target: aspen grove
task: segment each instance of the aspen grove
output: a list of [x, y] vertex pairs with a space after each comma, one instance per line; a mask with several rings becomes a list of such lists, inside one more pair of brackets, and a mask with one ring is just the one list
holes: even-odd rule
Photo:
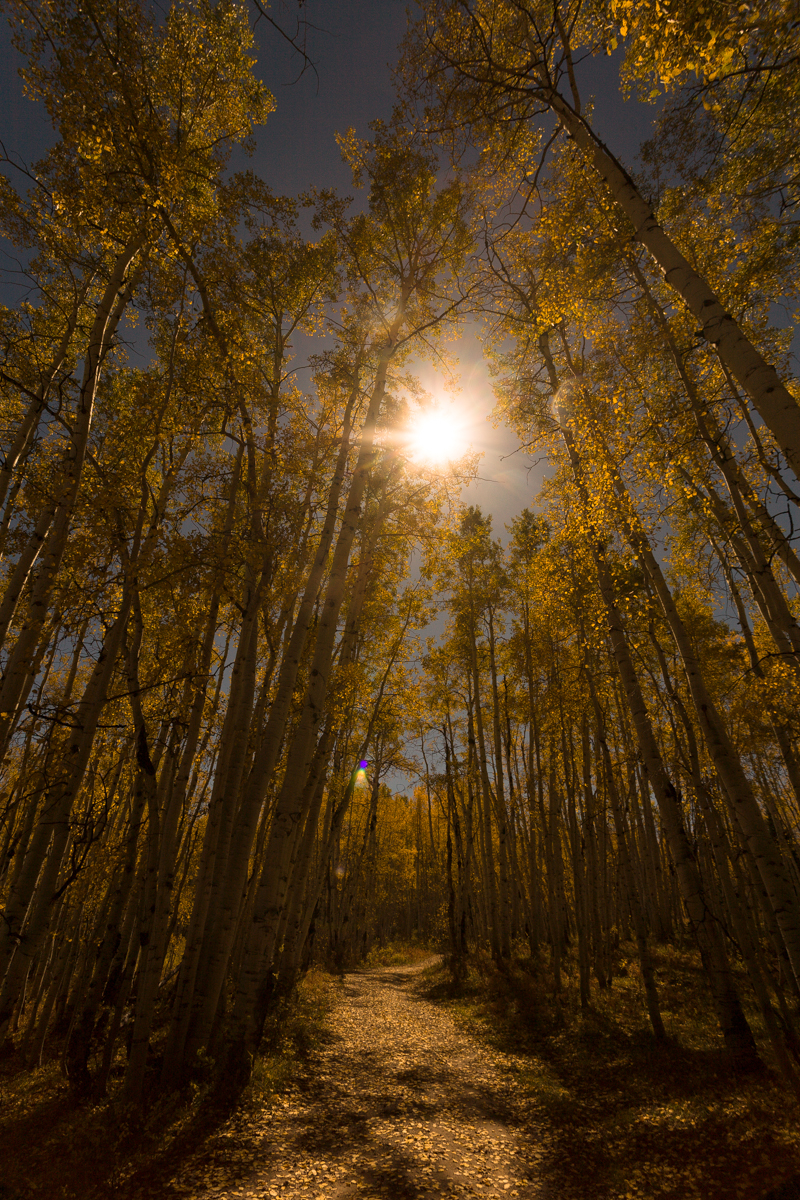
[[[0, 552], [0, 1044], [29, 1069], [56, 1055], [77, 1094], [99, 1096], [116, 1086], [131, 1105], [208, 1073], [235, 1090], [248, 1080], [266, 1025], [312, 962], [343, 970], [392, 937], [440, 947], [457, 979], [475, 951], [546, 972], [556, 995], [575, 977], [582, 1008], [613, 983], [616, 948], [627, 942], [641, 981], [642, 1022], [658, 1042], [667, 1038], [653, 946], [675, 944], [697, 953], [721, 1044], [740, 1071], [769, 1067], [800, 1101], [800, 498], [800, 420], [789, 317], [798, 308], [800, 28], [789, 3], [657, 0], [423, 0], [402, 47], [395, 118], [339, 137], [356, 200], [325, 186], [295, 198], [229, 162], [275, 107], [256, 71], [248, 8], [230, 0], [186, 0], [162, 11], [136, 0], [2, 0], [25, 63], [25, 86], [53, 120], [54, 145], [26, 176], [5, 160], [0, 221], [12, 268], [0, 317]], [[503, 533], [458, 491], [475, 458], [445, 468], [407, 453], [409, 422], [430, 403], [419, 381], [423, 362], [454, 374], [464, 323], [477, 330], [494, 376], [498, 415], [547, 466], [545, 483]], [[582, 85], [581, 64], [621, 48], [623, 88], [653, 106], [652, 134], [637, 164], [617, 161]]]

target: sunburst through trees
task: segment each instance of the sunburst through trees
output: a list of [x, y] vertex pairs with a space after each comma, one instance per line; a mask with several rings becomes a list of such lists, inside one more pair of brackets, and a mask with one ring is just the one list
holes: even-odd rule
[[[120, 1062], [126, 1101], [178, 1087], [209, 1062], [232, 1085], [246, 1082], [265, 1024], [314, 958], [338, 968], [362, 961], [377, 942], [411, 936], [445, 947], [456, 977], [474, 949], [546, 965], [557, 993], [574, 971], [582, 1005], [611, 984], [619, 939], [635, 947], [644, 1017], [657, 1041], [666, 1038], [652, 945], [688, 938], [699, 955], [723, 1046], [742, 1069], [768, 1059], [799, 1098], [800, 855], [798, 470], [800, 426], [788, 328], [774, 314], [797, 303], [797, 28], [781, 5], [709, 6], [568, 0], [429, 0], [404, 44], [396, 118], [339, 139], [360, 198], [354, 206], [321, 184], [314, 197], [280, 197], [252, 172], [232, 173], [228, 157], [272, 111], [273, 99], [255, 77], [247, 10], [233, 3], [181, 3], [158, 16], [144, 4], [7, 2], [33, 94], [45, 104], [59, 137], [26, 193], [3, 178], [3, 235], [24, 263], [27, 299], [2, 311], [2, 548], [0, 1037], [30, 1067], [57, 1053], [76, 1092], [102, 1095]], [[456, 370], [453, 346], [466, 317], [478, 325], [495, 378], [499, 414], [549, 466], [547, 481], [500, 541], [488, 515], [457, 496], [475, 442], [457, 399], [436, 406], [421, 392], [421, 363]], [[582, 95], [580, 62], [625, 44], [627, 86], [663, 100], [636, 177], [610, 153]], [[135, 367], [124, 349], [136, 321], [151, 362]], [[311, 348], [299, 375], [294, 345]]]

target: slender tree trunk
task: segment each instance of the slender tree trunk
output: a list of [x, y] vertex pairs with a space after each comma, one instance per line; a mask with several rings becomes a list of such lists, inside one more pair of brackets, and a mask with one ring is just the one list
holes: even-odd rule
[[6, 662], [0, 686], [0, 747], [5, 748], [13, 725], [6, 714], [14, 712], [20, 700], [30, 664], [49, 610], [50, 598], [66, 547], [91, 429], [95, 400], [102, 364], [132, 293], [136, 276], [125, 282], [131, 265], [146, 243], [146, 233], [141, 230], [118, 255], [110, 279], [98, 307], [84, 362], [84, 372], [70, 444], [60, 464], [54, 495], [40, 515], [34, 530], [13, 571], [0, 606], [0, 645], [4, 645], [20, 599], [34, 565], [41, 553], [41, 563], [29, 593], [27, 614]]
[[284, 780], [273, 819], [240, 978], [231, 1022], [230, 1059], [233, 1077], [240, 1077], [247, 1072], [247, 1056], [254, 1051], [260, 1033], [259, 1000], [275, 947], [275, 936], [286, 894], [288, 875], [298, 824], [304, 815], [298, 806], [311, 763], [317, 732], [322, 726], [339, 612], [344, 598], [347, 569], [360, 518], [362, 503], [372, 466], [374, 430], [384, 400], [388, 370], [406, 304], [402, 300], [387, 345], [380, 351], [376, 376], [362, 434], [360, 450], [333, 558], [326, 592], [321, 611], [303, 707], [290, 750], [292, 769]]
[[729, 738], [721, 716], [707, 688], [699, 662], [670, 590], [616, 468], [612, 468], [612, 479], [620, 504], [620, 514], [626, 535], [659, 600], [682, 661], [705, 744], [729, 798], [733, 812], [757, 864], [772, 905], [796, 979], [800, 983], [800, 904], [778, 845], [770, 833], [738, 755]]
[[100, 656], [76, 710], [74, 730], [66, 743], [58, 777], [43, 798], [38, 826], [31, 840], [19, 877], [7, 900], [0, 938], [0, 961], [5, 975], [0, 1000], [0, 1041], [5, 1035], [8, 1020], [31, 962], [48, 931], [61, 860], [67, 844], [71, 808], [83, 781], [92, 748], [94, 736], [127, 624], [131, 601], [130, 590], [126, 585], [119, 614], [106, 635]]
[[[714, 921], [706, 901], [699, 871], [686, 834], [676, 791], [666, 772], [644, 699], [617, 604], [611, 573], [605, 560], [601, 542], [591, 525], [591, 508], [580, 461], [570, 431], [561, 429], [586, 520], [589, 524], [590, 547], [605, 608], [611, 647], [642, 756], [644, 769], [657, 801], [686, 911], [710, 984], [721, 1029], [731, 1058], [745, 1068], [759, 1062], [752, 1033], [742, 1009], [718, 926]], [[540, 337], [540, 346], [555, 394], [559, 388], [546, 333]]]
[[[772, 433], [796, 475], [800, 480], [800, 408], [774, 369], [755, 348], [706, 281], [681, 253], [660, 225], [628, 174], [579, 113], [547, 82], [542, 85], [542, 96], [579, 147], [583, 150], [606, 184], [612, 197], [631, 223], [635, 236], [654, 259], [669, 286], [674, 289], [697, 320], [707, 342], [715, 346], [719, 356], [751, 399], [756, 410]], [[535, 62], [539, 57], [529, 33], [528, 43]]]
[[652, 960], [647, 940], [647, 934], [644, 916], [634, 878], [630, 855], [628, 834], [605, 732], [605, 722], [594, 687], [590, 682], [590, 690], [602, 756], [604, 773], [611, 805], [617, 841], [617, 851], [628, 894], [628, 898], [639, 958], [640, 968], [648, 1013], [655, 1038], [659, 1041], [666, 1040]]

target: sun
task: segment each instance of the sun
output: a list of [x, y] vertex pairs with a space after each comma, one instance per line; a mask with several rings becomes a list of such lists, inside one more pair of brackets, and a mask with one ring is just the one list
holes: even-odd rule
[[467, 449], [462, 423], [454, 412], [440, 409], [420, 413], [410, 426], [407, 451], [413, 460], [431, 463], [442, 463], [461, 458]]

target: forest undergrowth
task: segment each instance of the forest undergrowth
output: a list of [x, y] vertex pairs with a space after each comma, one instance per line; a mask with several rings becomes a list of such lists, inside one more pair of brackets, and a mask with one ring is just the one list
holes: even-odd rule
[[[9, 1056], [0, 1065], [0, 1161], [3, 1165], [0, 1200], [104, 1200], [108, 1197], [159, 1195], [164, 1178], [194, 1154], [236, 1112], [239, 1116], [268, 1107], [293, 1084], [299, 1064], [327, 1037], [327, 1024], [335, 996], [335, 977], [315, 967], [305, 974], [291, 999], [273, 1012], [247, 1088], [235, 1099], [221, 1093], [213, 1083], [213, 1063], [208, 1062], [204, 1079], [202, 1069], [185, 1091], [150, 1098], [140, 1111], [123, 1100], [124, 1051], [120, 1051], [105, 1099], [78, 1104], [56, 1056], [32, 1073]], [[151, 1078], [158, 1060], [159, 1041], [155, 1041]]]
[[[460, 980], [444, 965], [427, 971], [425, 996], [451, 1013], [459, 1025], [493, 1049], [527, 1060], [519, 1074], [538, 1111], [549, 1118], [558, 1142], [547, 1169], [559, 1186], [553, 1194], [580, 1194], [580, 1180], [602, 1180], [619, 1195], [734, 1196], [757, 1200], [791, 1200], [800, 1194], [800, 1132], [795, 1106], [771, 1071], [742, 1074], [731, 1067], [720, 1044], [697, 955], [668, 945], [653, 947], [668, 1042], [660, 1046], [647, 1028], [640, 975], [635, 966], [635, 946], [623, 942], [618, 949], [613, 986], [593, 993], [591, 1006], [581, 1012], [577, 970], [564, 972], [560, 995], [554, 996], [552, 974], [529, 959], [515, 961], [501, 972], [487, 955], [473, 955]], [[747, 1015], [761, 1043], [758, 1015], [748, 1010]]]
[[[249, 1084], [235, 1103], [223, 1102], [212, 1086], [213, 1065], [179, 1096], [157, 1097], [137, 1115], [121, 1098], [122, 1062], [105, 1101], [77, 1105], [55, 1059], [31, 1075], [17, 1071], [11, 1058], [3, 1062], [0, 1158], [7, 1166], [1, 1200], [98, 1200], [172, 1194], [167, 1185], [207, 1156], [209, 1146], [223, 1146], [227, 1169], [249, 1170], [262, 1156], [252, 1154], [253, 1131], [294, 1111], [333, 1043], [347, 1041], [347, 1021], [342, 1008], [348, 980], [385, 979], [383, 972], [408, 964], [415, 972], [412, 999], [449, 1017], [489, 1067], [512, 1071], [511, 1091], [523, 1120], [514, 1122], [516, 1137], [535, 1155], [536, 1179], [530, 1195], [589, 1196], [613, 1197], [736, 1197], [742, 1200], [793, 1200], [800, 1192], [800, 1135], [794, 1106], [771, 1070], [746, 1075], [731, 1068], [720, 1045], [699, 962], [691, 951], [658, 945], [653, 951], [669, 1042], [659, 1046], [648, 1029], [634, 947], [622, 941], [614, 957], [612, 986], [593, 992], [590, 1007], [580, 1010], [578, 974], [565, 962], [558, 996], [546, 964], [517, 957], [500, 970], [488, 954], [472, 954], [457, 979], [444, 959], [425, 968], [431, 949], [395, 942], [374, 949], [354, 975], [331, 974], [316, 966], [306, 974], [293, 996], [271, 1014]], [[408, 1115], [409, 1131], [419, 1113], [398, 1093], [396, 1119]], [[268, 1186], [244, 1195], [301, 1195]], [[422, 1010], [419, 1025], [430, 1033], [436, 1022]], [[756, 1012], [747, 1011], [760, 1045], [763, 1041]], [[269, 1134], [271, 1152], [286, 1151], [276, 1134]], [[403, 1066], [407, 1048], [397, 1045], [397, 1061]], [[388, 1094], [393, 1084], [389, 1073], [382, 1082]], [[214, 1173], [209, 1167], [207, 1185], [214, 1189]], [[212, 1193], [238, 1195], [239, 1187]]]

